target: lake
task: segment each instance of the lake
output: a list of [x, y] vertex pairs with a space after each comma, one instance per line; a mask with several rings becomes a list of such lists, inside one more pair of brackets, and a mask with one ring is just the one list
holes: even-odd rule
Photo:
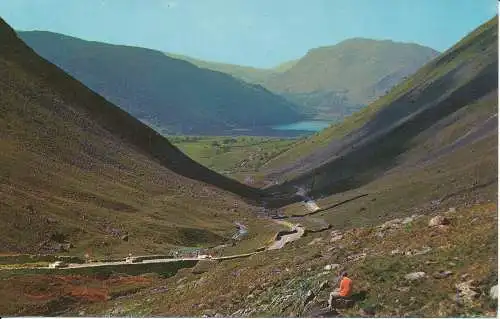
[[287, 131], [310, 131], [315, 132], [320, 131], [326, 128], [332, 124], [332, 122], [328, 121], [313, 121], [309, 120], [311, 121], [302, 121], [288, 124], [282, 125], [273, 126], [272, 129], [276, 130]]

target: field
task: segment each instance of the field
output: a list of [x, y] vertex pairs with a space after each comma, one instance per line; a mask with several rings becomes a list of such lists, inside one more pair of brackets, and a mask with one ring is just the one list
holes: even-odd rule
[[233, 137], [225, 137], [170, 136], [166, 137], [177, 147], [194, 160], [209, 168], [221, 173], [241, 179], [244, 174], [250, 175], [254, 174], [263, 165], [272, 158], [277, 156], [287, 150], [295, 141], [295, 139], [256, 137], [249, 136]]

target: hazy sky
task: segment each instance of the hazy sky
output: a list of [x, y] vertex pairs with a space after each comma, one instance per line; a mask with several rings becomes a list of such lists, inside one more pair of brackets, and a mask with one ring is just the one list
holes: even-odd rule
[[420, 43], [443, 52], [473, 29], [497, 14], [497, 0], [491, 0], [0, 0], [0, 16], [17, 30], [44, 30], [62, 33], [89, 40], [138, 46], [187, 55], [208, 60], [262, 67], [272, 67], [282, 62], [302, 56], [311, 48], [335, 44], [350, 37], [360, 37]]

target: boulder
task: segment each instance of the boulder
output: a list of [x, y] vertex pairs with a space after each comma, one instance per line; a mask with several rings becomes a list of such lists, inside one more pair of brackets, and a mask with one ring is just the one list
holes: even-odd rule
[[337, 269], [341, 267], [341, 265], [339, 264], [331, 264], [324, 266], [324, 270], [329, 271]]
[[414, 273], [410, 273], [406, 275], [405, 274], [405, 279], [412, 281], [417, 280], [418, 280], [422, 279], [426, 277], [426, 273], [424, 272], [412, 272]]
[[325, 301], [315, 301], [305, 307], [304, 311], [301, 317], [316, 318], [329, 318], [338, 316], [338, 312], [327, 307], [327, 302]]
[[129, 239], [129, 235], [127, 233], [125, 236], [124, 234], [121, 238], [121, 240], [126, 241], [130, 240]]
[[444, 225], [448, 225], [450, 224], [450, 220], [447, 218], [441, 215], [439, 215], [430, 219], [429, 223], [429, 227], [432, 227]]

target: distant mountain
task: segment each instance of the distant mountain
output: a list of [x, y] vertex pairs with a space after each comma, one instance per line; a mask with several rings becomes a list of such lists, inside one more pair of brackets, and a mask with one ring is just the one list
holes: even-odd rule
[[219, 134], [226, 130], [268, 126], [293, 122], [302, 118], [294, 105], [282, 97], [275, 95], [258, 85], [250, 84], [223, 73], [201, 68], [182, 60], [171, 58], [161, 52], [148, 49], [86, 41], [56, 33], [37, 31], [18, 33], [21, 39], [43, 57], [58, 66], [96, 92], [138, 118], [171, 133]]
[[393, 42], [388, 40], [383, 41], [358, 38], [342, 41], [337, 45], [313, 49], [286, 71], [278, 74], [274, 74], [265, 81], [264, 86], [273, 92], [283, 95], [292, 101], [305, 107], [305, 112], [324, 118], [341, 118], [358, 110], [373, 101], [402, 80], [416, 71], [426, 63], [436, 57], [439, 53], [433, 49], [415, 44]]
[[260, 84], [264, 83], [272, 76], [287, 71], [296, 64], [298, 60], [293, 60], [282, 63], [275, 67], [267, 69], [245, 66], [215, 62], [198, 59], [183, 55], [170, 53], [166, 53], [167, 56], [189, 62], [199, 67], [225, 73], [233, 76], [249, 83]]
[[183, 55], [170, 53], [164, 53], [169, 57], [177, 59], [186, 61], [199, 67], [202, 68], [220, 72], [225, 73], [249, 83], [260, 84], [266, 81], [266, 79], [276, 72], [272, 69], [266, 69], [256, 68], [245, 66], [207, 61], [198, 59]]

